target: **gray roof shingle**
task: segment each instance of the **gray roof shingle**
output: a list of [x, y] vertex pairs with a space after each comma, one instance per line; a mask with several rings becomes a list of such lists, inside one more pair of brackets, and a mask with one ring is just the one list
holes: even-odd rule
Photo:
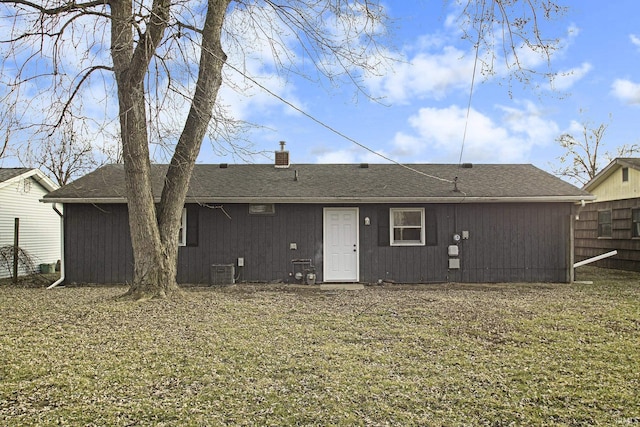
[[14, 182], [23, 179], [29, 178], [34, 180], [42, 186], [47, 191], [52, 191], [60, 187], [59, 186], [38, 169], [30, 168], [0, 168], [0, 188], [10, 185]]
[[0, 183], [4, 182], [21, 175], [31, 170], [31, 168], [0, 168]]
[[[354, 202], [367, 203], [395, 202], [500, 201], [569, 201], [592, 200], [591, 194], [529, 164], [479, 164], [469, 168], [448, 164], [415, 164], [405, 167], [393, 164], [371, 164], [364, 167], [358, 164], [297, 164], [284, 169], [275, 168], [272, 164], [245, 164], [228, 166], [196, 164], [187, 196], [187, 202], [211, 203], [215, 202], [292, 203]], [[45, 200], [71, 203], [90, 202], [125, 202], [124, 170], [122, 165], [107, 165], [45, 196]], [[167, 165], [152, 165], [154, 195], [159, 198]], [[457, 177], [458, 192], [454, 191], [454, 181]]]

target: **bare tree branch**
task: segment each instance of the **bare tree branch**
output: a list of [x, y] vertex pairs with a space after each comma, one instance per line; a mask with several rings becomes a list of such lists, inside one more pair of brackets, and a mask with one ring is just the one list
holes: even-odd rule
[[75, 97], [80, 90], [84, 82], [87, 81], [92, 73], [99, 70], [113, 71], [112, 67], [102, 66], [93, 66], [88, 69], [83, 71], [81, 74], [80, 80], [74, 89], [69, 97], [65, 102], [60, 115], [59, 119], [53, 126], [54, 129], [58, 128], [64, 119], [69, 107], [73, 102]]
[[82, 129], [77, 129], [77, 124], [82, 122], [73, 118], [65, 118], [64, 122], [55, 128], [54, 132], [44, 141], [28, 149], [18, 153], [18, 157], [22, 164], [40, 169], [48, 173], [61, 186], [80, 176], [93, 170], [99, 163], [94, 154], [94, 148]]
[[[545, 20], [552, 20], [566, 12], [568, 8], [552, 0], [467, 0], [461, 14], [460, 24], [465, 38], [475, 45], [479, 42], [478, 46], [483, 54], [479, 58], [481, 62], [481, 73], [486, 76], [495, 74], [499, 69], [495, 62], [498, 57], [495, 52], [502, 52], [502, 59], [505, 67], [512, 71], [507, 74], [509, 79], [514, 78], [525, 84], [530, 82], [532, 76], [541, 75], [550, 80], [553, 75], [550, 68], [552, 55], [558, 50], [560, 40], [556, 38], [546, 38], [540, 30], [541, 13]], [[547, 63], [548, 72], [541, 72], [534, 69], [531, 65], [523, 61], [523, 48], [537, 54]]]
[[99, 0], [83, 3], [78, 3], [72, 0], [58, 7], [52, 8], [47, 8], [37, 3], [24, 0], [14, 0], [8, 1], [4, 0], [0, 3], [4, 3], [21, 6], [25, 6], [29, 8], [37, 11], [45, 15], [50, 15], [50, 16], [63, 14], [67, 12], [85, 10], [97, 6], [105, 6], [109, 4], [109, 2], [104, 0]]
[[557, 158], [559, 165], [552, 166], [554, 175], [566, 178], [572, 182], [583, 186], [593, 179], [604, 166], [616, 157], [628, 157], [640, 152], [640, 146], [636, 144], [618, 146], [614, 155], [608, 151], [601, 155], [603, 147], [605, 134], [609, 124], [602, 123], [596, 127], [591, 127], [590, 122], [586, 121], [581, 124], [580, 139], [568, 133], [560, 135], [556, 140], [564, 151], [562, 155]]

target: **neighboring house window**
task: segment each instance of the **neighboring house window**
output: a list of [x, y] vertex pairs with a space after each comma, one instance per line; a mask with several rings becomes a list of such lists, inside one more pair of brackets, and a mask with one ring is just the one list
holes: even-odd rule
[[612, 219], [610, 209], [605, 211], [598, 211], [598, 237], [612, 237]]
[[424, 208], [390, 208], [390, 238], [392, 246], [407, 245], [405, 246], [425, 245], [425, 213]]
[[178, 246], [186, 246], [187, 238], [187, 210], [185, 207], [182, 212], [181, 220], [181, 224], [179, 232], [178, 241]]
[[634, 208], [636, 209], [632, 209], [632, 237], [640, 237], [640, 209], [638, 208]]
[[622, 181], [624, 182], [628, 182], [629, 180], [629, 170], [627, 167], [623, 167], [625, 168], [622, 168]]

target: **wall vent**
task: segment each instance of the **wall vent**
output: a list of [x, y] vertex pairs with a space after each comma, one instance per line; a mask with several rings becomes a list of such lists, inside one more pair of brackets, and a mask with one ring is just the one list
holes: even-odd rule
[[252, 215], [271, 215], [275, 214], [275, 205], [273, 204], [266, 203], [264, 204], [249, 204], [249, 214]]
[[227, 285], [235, 283], [234, 277], [235, 273], [235, 266], [232, 264], [211, 264], [210, 279], [210, 285]]

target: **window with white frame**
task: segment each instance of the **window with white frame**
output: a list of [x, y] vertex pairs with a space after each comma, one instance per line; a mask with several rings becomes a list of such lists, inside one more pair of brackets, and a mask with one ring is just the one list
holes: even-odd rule
[[390, 241], [392, 246], [414, 246], [425, 245], [425, 212], [424, 208], [390, 208]]
[[178, 240], [178, 246], [186, 246], [187, 228], [187, 210], [188, 209], [184, 208], [183, 209], [181, 217], [181, 223], [179, 231]]

